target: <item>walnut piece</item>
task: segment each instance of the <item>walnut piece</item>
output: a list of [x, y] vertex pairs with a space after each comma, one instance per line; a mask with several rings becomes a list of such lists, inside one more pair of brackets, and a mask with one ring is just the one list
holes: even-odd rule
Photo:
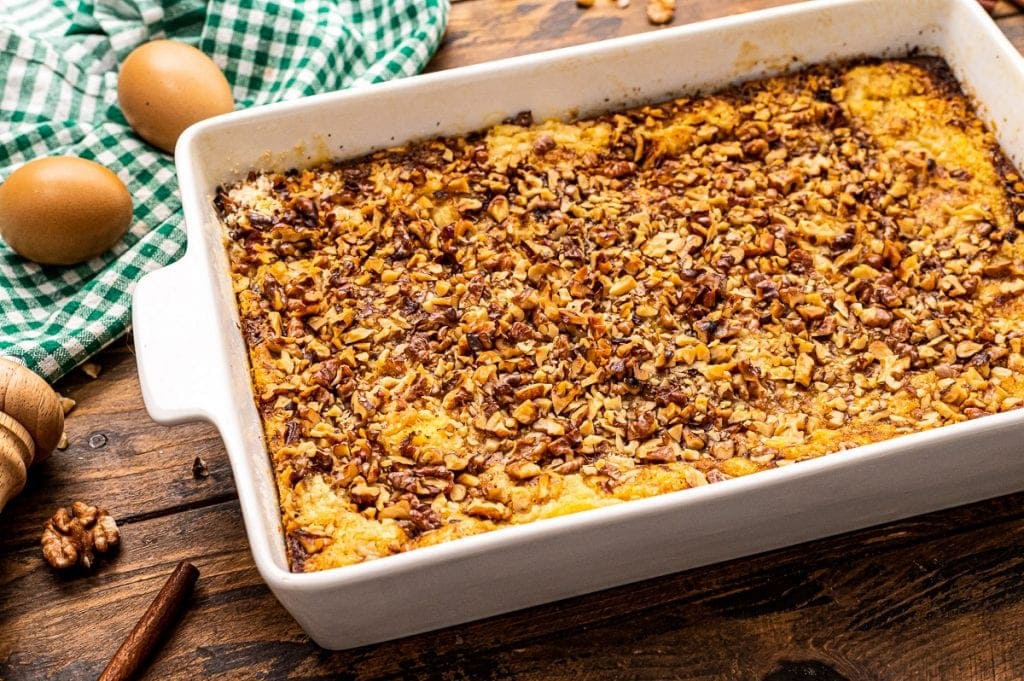
[[675, 0], [648, 0], [646, 8], [646, 12], [649, 22], [654, 25], [661, 25], [669, 23], [673, 20], [675, 9]]
[[119, 544], [120, 538], [118, 528], [114, 519], [106, 510], [76, 500], [70, 508], [59, 508], [44, 526], [41, 542], [44, 557], [51, 566], [58, 569], [65, 569], [78, 565], [86, 569], [91, 569], [94, 563], [96, 553], [107, 553]]
[[194, 459], [192, 466], [192, 472], [193, 478], [198, 480], [209, 477], [209, 469], [207, 463], [202, 457], [196, 456]]
[[74, 409], [77, 404], [75, 400], [62, 395], [59, 395], [62, 410], [65, 416], [66, 416]]

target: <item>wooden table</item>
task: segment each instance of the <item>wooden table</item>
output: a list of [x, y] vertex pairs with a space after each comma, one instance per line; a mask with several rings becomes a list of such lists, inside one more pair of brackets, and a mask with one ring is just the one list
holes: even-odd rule
[[[166, 428], [152, 423], [143, 408], [131, 346], [124, 342], [98, 356], [103, 372], [95, 381], [77, 371], [58, 388], [79, 402], [66, 424], [71, 446], [34, 472], [28, 489], [0, 515], [0, 679], [94, 679], [180, 559], [192, 560], [203, 573], [190, 608], [147, 672], [148, 679], [385, 679], [389, 678], [482, 679], [762, 679], [766, 681], [868, 679], [1022, 679], [1024, 671], [1024, 494], [1010, 496], [364, 649], [332, 653], [314, 646], [261, 582], [249, 554], [226, 455], [214, 428], [200, 424]], [[610, 0], [581, 11], [572, 0], [516, 2], [470, 0], [453, 5], [446, 41], [429, 68], [439, 69], [647, 30], [643, 0], [621, 10]], [[107, 506], [122, 525], [123, 549], [91, 576], [62, 577], [43, 564], [38, 543], [42, 523], [56, 508], [78, 498]], [[784, 0], [679, 0], [675, 24], [782, 4]], [[995, 11], [999, 24], [1017, 45], [1024, 48], [1024, 16], [1004, 2]], [[196, 480], [191, 469], [196, 455], [208, 463], [209, 477]]]

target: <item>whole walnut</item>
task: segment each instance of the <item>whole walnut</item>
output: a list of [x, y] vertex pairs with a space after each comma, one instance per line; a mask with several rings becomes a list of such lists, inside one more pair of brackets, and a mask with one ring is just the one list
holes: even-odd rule
[[106, 553], [119, 544], [120, 536], [115, 520], [107, 511], [79, 501], [72, 503], [71, 509], [62, 507], [46, 522], [41, 539], [42, 550], [45, 558], [52, 567], [60, 569], [70, 568], [77, 564], [86, 569], [90, 569], [94, 562], [96, 553]]

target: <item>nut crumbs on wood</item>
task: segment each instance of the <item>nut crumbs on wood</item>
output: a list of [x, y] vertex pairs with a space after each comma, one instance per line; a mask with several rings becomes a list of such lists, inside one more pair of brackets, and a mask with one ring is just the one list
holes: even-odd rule
[[669, 23], [673, 20], [675, 11], [676, 0], [647, 0], [646, 12], [649, 22], [655, 25], [660, 25]]

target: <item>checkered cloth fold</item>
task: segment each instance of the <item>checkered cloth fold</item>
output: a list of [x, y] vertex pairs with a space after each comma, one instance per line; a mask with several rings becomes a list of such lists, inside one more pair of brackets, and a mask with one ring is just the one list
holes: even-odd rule
[[170, 38], [194, 45], [213, 58], [232, 84], [237, 109], [413, 74], [425, 65], [441, 40], [448, 14], [448, 0], [279, 0], [275, 2], [198, 0], [52, 0], [48, 1], [0, 0], [0, 178], [30, 160], [45, 156], [72, 155], [94, 160], [110, 168], [126, 183], [135, 201], [134, 222], [127, 236], [109, 252], [81, 265], [67, 268], [42, 267], [19, 257], [0, 242], [0, 354], [18, 358], [52, 382], [127, 331], [129, 324], [132, 287], [144, 273], [175, 261], [184, 252], [185, 238], [172, 156], [147, 145], [131, 131], [117, 104], [117, 66], [133, 48], [151, 39]]

